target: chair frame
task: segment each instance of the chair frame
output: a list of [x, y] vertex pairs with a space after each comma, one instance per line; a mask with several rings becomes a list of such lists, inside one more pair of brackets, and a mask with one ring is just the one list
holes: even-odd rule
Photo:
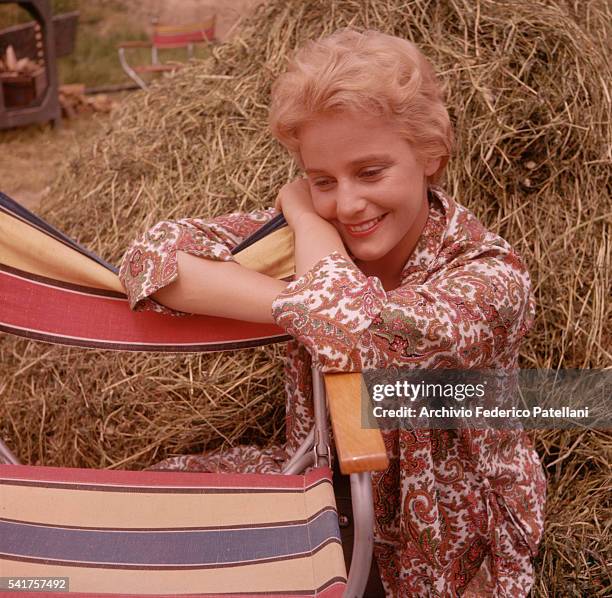
[[[351, 598], [357, 598], [363, 596], [372, 564], [374, 516], [371, 476], [370, 471], [358, 471], [364, 467], [354, 455], [350, 456], [342, 452], [341, 443], [337, 443], [338, 456], [342, 473], [350, 471], [351, 498], [353, 510], [355, 539], [344, 596]], [[334, 412], [331, 402], [339, 399], [328, 381], [335, 376], [347, 376], [359, 379], [353, 389], [361, 387], [361, 376], [357, 374], [338, 374], [324, 377], [317, 367], [312, 367], [313, 382], [314, 426], [300, 447], [282, 469], [282, 474], [292, 475], [304, 473], [308, 467], [331, 466], [332, 454], [329, 442], [328, 407]], [[0, 462], [15, 465], [21, 465], [19, 460], [0, 438]], [[360, 430], [352, 430], [358, 434], [366, 446], [371, 444], [365, 436], [377, 438], [382, 442], [379, 430]], [[380, 454], [380, 444], [377, 449], [379, 461], [378, 470], [387, 464], [386, 455]], [[332, 418], [335, 437], [343, 434], [341, 426]], [[362, 397], [352, 396], [353, 406], [357, 406]], [[371, 448], [365, 448], [368, 457], [372, 457]], [[341, 392], [346, 393], [346, 382]]]
[[[344, 595], [352, 598], [363, 595], [368, 580], [372, 559], [374, 519], [371, 472], [385, 470], [389, 463], [384, 442], [380, 430], [363, 428], [361, 419], [364, 406], [369, 399], [361, 373], [323, 374], [315, 365], [312, 370], [314, 421], [313, 428], [293, 456], [284, 466], [281, 473], [291, 475], [304, 473], [310, 467], [329, 468], [333, 459], [330, 443], [328, 416], [332, 426], [337, 462], [342, 473], [350, 476], [355, 538], [351, 563]], [[2, 281], [20, 271], [24, 278], [17, 277], [31, 292], [40, 294], [48, 290], [57, 293], [63, 286], [53, 287], [54, 278], [49, 278], [50, 284], [34, 289], [32, 276], [44, 273], [60, 265], [61, 280], [71, 284], [79, 283], [84, 291], [91, 287], [122, 298], [124, 290], [117, 276], [115, 268], [0, 193], [0, 224], [5, 232], [5, 246], [20, 247], [21, 259], [15, 261], [12, 253], [0, 255], [4, 262], [0, 262]], [[284, 226], [282, 216], [278, 216], [233, 250], [234, 259], [243, 266], [276, 278], [283, 278], [292, 274], [293, 238], [290, 229]], [[44, 313], [32, 305], [28, 315], [41, 320], [27, 323], [28, 337], [63, 344], [68, 337], [61, 321], [44, 321]], [[202, 320], [203, 316], [194, 316], [197, 336], [177, 336], [187, 342], [191, 352], [222, 350], [215, 336], [206, 338], [207, 327]], [[103, 345], [82, 344], [78, 347], [104, 346], [111, 349], [152, 350], [149, 342], [140, 347], [135, 337], [115, 331], [116, 336], [102, 341]], [[8, 296], [8, 318], [3, 329], [12, 334], [23, 335], [22, 321], [15, 315], [23, 313], [21, 303], [15, 301], [16, 296]], [[260, 339], [267, 343], [285, 341], [289, 337], [264, 327], [256, 336], [236, 337], [235, 343]], [[0, 439], [0, 461], [19, 466], [19, 460]], [[166, 334], [155, 337], [155, 346], [162, 350], [176, 351], [176, 337], [170, 343]], [[74, 306], [76, 310], [89, 309], [99, 295], [83, 292], [81, 302]], [[32, 234], [32, 247], [20, 245], [21, 236]], [[129, 315], [128, 306], [112, 302], [115, 316], [120, 317], [116, 309], [122, 309]], [[95, 338], [95, 332], [81, 330], [78, 334], [86, 334], [85, 338]], [[128, 329], [131, 321], [119, 318]], [[38, 262], [43, 255], [44, 265]], [[137, 322], [138, 314], [132, 314]]]
[[[350, 472], [351, 496], [355, 526], [355, 538], [345, 593], [345, 597], [359, 597], [363, 595], [367, 583], [372, 562], [374, 517], [372, 488], [370, 472]], [[332, 455], [329, 440], [326, 401], [327, 396], [324, 378], [320, 371], [313, 366], [312, 371], [315, 424], [308, 436], [290, 460], [283, 467], [282, 473], [287, 474], [302, 473], [307, 467], [320, 465], [331, 466]], [[347, 465], [341, 456], [341, 468], [345, 469]], [[334, 426], [334, 431], [338, 434], [338, 428]]]
[[148, 72], [170, 72], [181, 68], [183, 64], [160, 64], [159, 59], [159, 49], [182, 48], [186, 48], [188, 59], [192, 59], [194, 55], [194, 48], [195, 44], [210, 44], [216, 41], [214, 34], [216, 23], [216, 15], [209, 17], [209, 22], [204, 23], [209, 26], [202, 32], [212, 31], [212, 38], [205, 34], [203, 40], [199, 41], [190, 41], [171, 43], [163, 43], [156, 40], [156, 33], [157, 29], [165, 26], [159, 24], [157, 20], [153, 20], [153, 34], [149, 41], [129, 41], [123, 42], [118, 45], [118, 55], [120, 63], [124, 71], [141, 89], [146, 90], [149, 86], [140, 76], [135, 68], [130, 65], [127, 59], [126, 50], [141, 48], [151, 48], [151, 64], [144, 68]]

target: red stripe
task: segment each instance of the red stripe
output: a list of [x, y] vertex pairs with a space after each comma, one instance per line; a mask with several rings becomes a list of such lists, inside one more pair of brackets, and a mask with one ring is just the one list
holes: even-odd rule
[[209, 28], [204, 30], [189, 31], [189, 32], [173, 34], [155, 33], [152, 37], [152, 41], [153, 45], [159, 48], [164, 48], [181, 47], [190, 43], [194, 43], [213, 40], [214, 36], [214, 28]]
[[[185, 596], [191, 598], [260, 598], [265, 596], [277, 598], [309, 598], [315, 596], [318, 598], [342, 598], [346, 585], [343, 583], [338, 583], [332, 587], [316, 593], [299, 593], [291, 594], [270, 592], [247, 594], [149, 594], [138, 594], [78, 593], [50, 592], [53, 598], [140, 598], [151, 595], [155, 598], [177, 598], [177, 596]], [[41, 598], [41, 592], [26, 592], [20, 591], [17, 595], [24, 598]]]
[[273, 489], [298, 489], [307, 488], [322, 480], [331, 480], [331, 470], [327, 468], [318, 468], [305, 475], [253, 474], [228, 474], [173, 472], [100, 470], [0, 464], [0, 480], [30, 481], [37, 482], [64, 482], [68, 484], [83, 484], [161, 488], [234, 488]]
[[65, 337], [106, 342], [113, 344], [140, 345], [164, 345], [172, 346], [217, 344], [222, 343], [232, 344], [254, 339], [273, 340], [282, 340], [284, 334], [280, 328], [271, 324], [259, 324], [228, 319], [196, 315], [177, 317], [151, 312], [134, 312], [130, 310], [127, 300], [85, 294], [36, 282], [0, 271], [0, 325], [57, 337]]
[[[336, 582], [331, 586], [322, 590], [317, 592], [305, 593], [300, 592], [290, 593], [265, 592], [244, 594], [204, 594], [200, 593], [178, 594], [148, 594], [90, 593], [72, 592], [68, 593], [62, 592], [52, 592], [51, 595], [55, 598], [132, 598], [147, 596], [155, 596], [155, 598], [177, 598], [177, 596], [184, 596], [194, 598], [253, 598], [267, 596], [272, 596], [275, 598], [304, 598], [316, 596], [318, 598], [341, 598], [347, 585], [343, 582]], [[41, 598], [41, 592], [18, 592], [18, 597], [31, 598]]]

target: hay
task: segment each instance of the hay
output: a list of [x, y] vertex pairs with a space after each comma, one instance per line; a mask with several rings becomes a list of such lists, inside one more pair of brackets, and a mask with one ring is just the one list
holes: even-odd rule
[[545, 533], [536, 564], [537, 575], [534, 590], [535, 596], [610, 596], [612, 588], [612, 580], [610, 571], [612, 538], [612, 505], [610, 499], [610, 457], [612, 453], [612, 438], [609, 432], [585, 430], [581, 432], [557, 431], [542, 432], [537, 435], [536, 447], [545, 464], [548, 477]]
[[[265, 125], [270, 83], [282, 69], [288, 51], [305, 40], [347, 25], [374, 28], [413, 39], [430, 57], [447, 84], [450, 110], [458, 134], [457, 151], [448, 171], [446, 187], [492, 228], [510, 241], [527, 260], [534, 281], [539, 313], [520, 357], [523, 367], [607, 367], [612, 361], [611, 252], [610, 164], [612, 153], [609, 46], [611, 15], [606, 0], [576, 3], [566, 2], [427, 0], [311, 0], [307, 2], [275, 0], [259, 8], [231, 42], [216, 48], [211, 59], [161, 81], [149, 92], [135, 94], [93, 142], [84, 145], [59, 176], [43, 212], [52, 222], [115, 263], [135, 234], [162, 219], [197, 215], [205, 217], [238, 209], [249, 210], [272, 202], [276, 191], [296, 171], [283, 152], [268, 136]], [[0, 341], [2, 433], [20, 456], [27, 462], [95, 467], [142, 467], [171, 454], [197, 451], [220, 442], [235, 443], [239, 438], [267, 442], [279, 438], [282, 404], [277, 349], [263, 349], [219, 356], [172, 357], [83, 352], [4, 338]], [[602, 432], [548, 432], [535, 437], [549, 475], [548, 527], [538, 563], [537, 595], [609, 595], [610, 527], [609, 468], [612, 452], [610, 436]]]

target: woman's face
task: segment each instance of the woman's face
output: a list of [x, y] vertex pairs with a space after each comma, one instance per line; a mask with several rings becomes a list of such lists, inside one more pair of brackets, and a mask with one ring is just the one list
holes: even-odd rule
[[379, 268], [401, 270], [417, 242], [425, 223], [428, 211], [427, 194], [427, 178], [436, 171], [440, 162], [439, 158], [422, 164], [411, 145], [400, 136], [395, 126], [381, 119], [354, 113], [325, 114], [302, 127], [299, 136], [301, 158], [308, 178], [314, 208], [321, 217], [334, 224], [348, 250], [366, 273], [374, 274]]

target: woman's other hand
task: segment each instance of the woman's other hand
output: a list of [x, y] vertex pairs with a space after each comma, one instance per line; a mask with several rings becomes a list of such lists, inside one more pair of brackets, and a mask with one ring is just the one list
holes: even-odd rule
[[275, 203], [275, 208], [282, 211], [289, 226], [294, 231], [296, 276], [300, 276], [310, 269], [318, 260], [336, 251], [350, 260], [339, 233], [332, 224], [317, 214], [313, 205], [308, 181], [302, 178], [298, 178], [282, 186]]
[[275, 204], [275, 208], [282, 212], [289, 226], [295, 231], [304, 215], [314, 216], [316, 218], [320, 218], [315, 211], [311, 197], [308, 181], [303, 178], [297, 178], [292, 181], [284, 185], [279, 192]]

